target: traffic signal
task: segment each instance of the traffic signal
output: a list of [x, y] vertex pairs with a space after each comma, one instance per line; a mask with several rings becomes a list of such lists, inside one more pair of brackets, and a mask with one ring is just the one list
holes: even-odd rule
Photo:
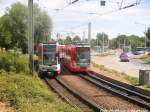
[[100, 0], [100, 4], [101, 6], [105, 6], [106, 2], [105, 0]]

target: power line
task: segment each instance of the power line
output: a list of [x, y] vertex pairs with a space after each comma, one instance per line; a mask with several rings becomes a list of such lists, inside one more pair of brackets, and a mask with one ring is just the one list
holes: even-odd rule
[[[124, 7], [124, 8], [119, 9], [110, 11], [109, 12], [101, 13], [93, 13], [95, 12], [88, 13], [86, 14], [91, 14], [95, 15], [102, 16], [114, 13], [120, 11], [120, 10], [132, 7], [136, 5], [139, 5], [139, 2], [141, 4], [145, 3], [150, 1], [150, 0], [146, 0], [142, 2], [141, 0], [138, 2], [138, 3], [138, 4], [134, 3]], [[72, 30], [80, 27], [86, 24], [87, 26], [87, 22], [82, 24], [81, 24], [74, 27], [71, 27], [70, 29]], [[87, 21], [91, 21], [96, 18], [92, 18], [89, 20]], [[123, 4], [123, 0], [122, 0], [122, 2]], [[68, 28], [68, 29], [69, 29], [69, 28]]]
[[[101, 16], [106, 15], [117, 12], [121, 10], [129, 8], [135, 6], [145, 3], [150, 1], [150, 0], [146, 0], [144, 1], [140, 0], [136, 0], [136, 2], [126, 6], [122, 7], [123, 5], [124, 0], [123, 2], [123, 0], [120, 2], [115, 2], [118, 4], [120, 3], [120, 5], [119, 9], [110, 11], [108, 12], [102, 13], [88, 12], [83, 14], [88, 14]], [[74, 29], [78, 28], [84, 25], [85, 24], [87, 25], [87, 21], [86, 23], [75, 26], [76, 27], [67, 28], [72, 30], [73, 29]], [[70, 6], [71, 5], [73, 5], [70, 3], [68, 4], [62, 8], [58, 9], [55, 10], [59, 11], [62, 10]], [[77, 2], [80, 0], [74, 0], [76, 1], [72, 2], [73, 4]], [[90, 0], [85, 0], [88, 1]], [[94, 18], [90, 19], [91, 20]], [[81, 13], [80, 11], [79, 13]]]
[[[139, 5], [150, 1], [150, 0], [146, 0], [142, 2], [141, 0], [136, 0], [136, 2], [126, 6], [122, 7], [122, 5], [121, 3], [121, 7], [118, 9], [120, 10], [133, 7]], [[123, 0], [122, 1], [123, 4]]]
[[55, 10], [59, 11], [61, 10], [61, 11], [70, 6], [74, 4], [80, 0], [75, 0], [69, 3], [63, 7], [59, 9], [59, 8]]
[[70, 3], [71, 4], [73, 4], [79, 1], [80, 0], [75, 0]]

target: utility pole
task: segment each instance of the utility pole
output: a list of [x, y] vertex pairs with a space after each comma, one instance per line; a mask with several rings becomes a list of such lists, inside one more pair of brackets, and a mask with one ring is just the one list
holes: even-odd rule
[[83, 41], [84, 43], [85, 39], [85, 32], [83, 32], [82, 42]]
[[[118, 44], [119, 49], [121, 49], [120, 43], [120, 39], [119, 37], [118, 40], [119, 41]], [[118, 37], [121, 35], [119, 34], [118, 34]]]
[[108, 50], [109, 48], [109, 37], [108, 39]]
[[90, 45], [91, 39], [91, 22], [89, 22], [88, 25], [88, 42]]
[[103, 54], [104, 52], [104, 33], [102, 33], [103, 39], [102, 51]]
[[125, 50], [126, 44], [126, 39], [124, 39], [124, 43], [123, 52]]
[[97, 51], [100, 55], [100, 49], [99, 40], [97, 36], [97, 45], [96, 49], [97, 47]]
[[28, 0], [28, 5], [29, 13], [28, 17], [29, 21], [29, 28], [28, 26], [29, 30], [29, 34], [27, 35], [29, 35], [28, 46], [29, 60], [29, 65], [30, 73], [33, 77], [34, 73], [34, 62], [33, 58], [34, 52], [34, 41], [33, 36], [34, 38], [33, 29], [33, 0]]

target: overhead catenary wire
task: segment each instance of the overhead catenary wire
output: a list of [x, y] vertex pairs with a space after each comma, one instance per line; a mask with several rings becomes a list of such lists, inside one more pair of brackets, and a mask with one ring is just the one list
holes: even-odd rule
[[59, 9], [59, 8], [55, 10], [59, 11], [61, 10], [61, 11], [70, 6], [74, 4], [80, 0], [75, 0], [69, 3], [63, 7]]
[[[150, 0], [135, 0], [135, 3], [132, 3], [126, 6], [122, 7], [124, 2], [124, 0], [119, 1], [121, 2], [113, 2], [121, 5], [120, 6], [118, 9], [113, 10], [103, 13], [89, 12], [83, 12], [84, 15], [85, 14], [92, 15], [96, 15], [96, 17], [98, 16], [102, 16], [111, 14], [122, 10], [136, 6], [150, 1]], [[71, 30], [84, 26], [85, 23], [87, 25], [88, 22], [94, 20], [95, 18], [95, 17], [93, 18], [94, 17], [91, 18], [87, 20], [85, 20], [87, 21], [82, 24], [78, 25], [77, 25], [73, 27], [68, 28], [66, 29]], [[74, 0], [74, 2], [70, 3], [69, 3], [63, 7], [58, 9], [54, 9], [58, 12], [61, 12], [62, 11], [68, 7], [74, 4], [75, 3], [80, 1], [81, 2], [81, 0]], [[85, 1], [89, 2], [87, 1], [94, 1], [92, 0], [83, 0]], [[81, 11], [79, 12], [78, 10], [78, 13], [82, 13]], [[107, 1], [110, 2], [112, 1]], [[84, 1], [82, 0], [82, 2]]]
[[[142, 0], [136, 0], [136, 2], [126, 6], [122, 7], [123, 3], [123, 0], [121, 2], [117, 2], [115, 3], [120, 3], [120, 7], [118, 9], [109, 11], [104, 13], [88, 12], [74, 11], [76, 10], [70, 11], [73, 12], [85, 14], [90, 14], [97, 15], [101, 16], [109, 14], [116, 12], [119, 12], [117, 11], [121, 10], [135, 6], [142, 4], [146, 2], [149, 2], [150, 0], [146, 0], [142, 2]], [[63, 10], [69, 6], [73, 4], [69, 4], [61, 8], [55, 9], [51, 9], [56, 11], [59, 12]], [[45, 8], [49, 9], [50, 8], [44, 7]], [[89, 1], [91, 0], [87, 0], [85, 1]], [[68, 13], [70, 13], [69, 11]], [[80, 0], [78, 0], [78, 1], [79, 1]], [[110, 2], [110, 1], [109, 0], [109, 2]], [[66, 13], [66, 12], [65, 11], [65, 13]]]
[[[137, 5], [137, 3], [133, 3], [120, 9], [121, 8], [107, 12], [103, 13], [99, 13], [91, 12], [86, 14], [89, 14], [98, 15], [96, 16], [97, 17], [91, 18], [89, 20], [82, 24], [78, 25], [74, 27], [69, 28], [67, 28], [72, 30], [78, 28], [80, 27], [78, 26], [83, 26], [85, 23], [87, 25], [88, 22], [93, 20], [94, 19], [98, 17], [97, 16], [98, 16], [102, 16], [111, 14], [122, 10], [128, 8], [138, 5], [145, 3], [150, 1], [150, 0], [147, 0], [143, 1], [139, 0], [138, 3]], [[123, 0], [122, 0], [122, 4], [123, 2]]]

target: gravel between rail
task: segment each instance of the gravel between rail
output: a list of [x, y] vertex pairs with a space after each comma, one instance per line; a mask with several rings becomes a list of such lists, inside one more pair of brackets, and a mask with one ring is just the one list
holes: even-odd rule
[[90, 72], [85, 75], [87, 76], [83, 75], [80, 75], [81, 77], [87, 81], [88, 81], [93, 84], [100, 88], [103, 88], [109, 92], [111, 92], [111, 93], [119, 96], [127, 100], [129, 100], [137, 104], [142, 107], [150, 110], [150, 97], [143, 94], [137, 92], [133, 90], [126, 88], [122, 86], [120, 86], [116, 84], [111, 82], [111, 81], [103, 79], [99, 77], [93, 73], [90, 73]]
[[91, 99], [97, 104], [107, 110], [113, 110], [126, 111], [130, 112], [137, 111], [142, 112], [146, 111], [146, 110], [138, 106], [137, 105], [130, 102], [117, 96], [113, 95], [112, 94], [108, 92], [103, 89], [101, 89], [86, 81], [80, 77], [73, 75], [69, 75], [72, 73], [68, 72], [65, 68], [63, 71], [64, 71], [63, 74], [66, 74], [59, 77], [64, 80], [66, 83], [77, 91], [83, 94], [89, 98], [90, 99]]
[[71, 88], [67, 85], [66, 84], [65, 82], [58, 77], [54, 78], [56, 79], [51, 79], [45, 78], [45, 81], [47, 84], [49, 86], [63, 99], [68, 103], [79, 110], [79, 111], [82, 110], [86, 112], [90, 112], [97, 111], [95, 112], [99, 111], [99, 112], [103, 109], [97, 105], [97, 104], [85, 97], [80, 94], [82, 93], [77, 92], [73, 89]]

